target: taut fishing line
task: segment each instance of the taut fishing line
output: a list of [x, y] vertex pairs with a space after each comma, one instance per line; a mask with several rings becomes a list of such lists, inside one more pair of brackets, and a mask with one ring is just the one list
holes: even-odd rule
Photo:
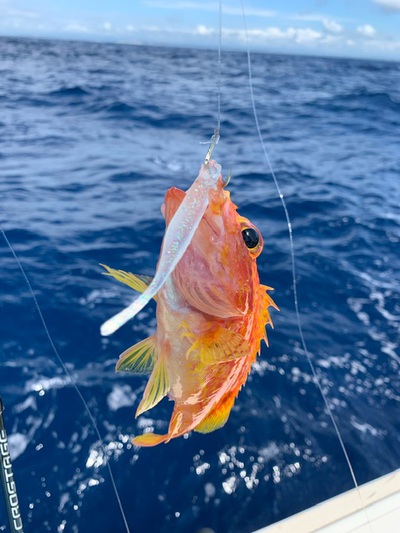
[[120, 511], [124, 524], [127, 533], [131, 533], [129, 527], [122, 504], [121, 500], [108, 458], [107, 450], [105, 444], [98, 428], [97, 424], [88, 404], [84, 398], [79, 388], [71, 374], [64, 363], [62, 358], [58, 351], [48, 328], [32, 286], [19, 258], [16, 253], [3, 228], [0, 225], [0, 230], [8, 247], [10, 250], [16, 261], [32, 297], [40, 319], [51, 347], [56, 357], [80, 399], [92, 424], [93, 428], [102, 448], [113, 489]]
[[218, 43], [218, 71], [217, 94], [217, 128], [220, 132], [221, 124], [221, 87], [222, 83], [221, 81], [222, 73], [221, 69], [222, 65], [221, 60], [222, 36], [222, 0], [219, 0], [219, 20]]
[[242, 11], [245, 34], [247, 57], [250, 96], [255, 124], [261, 147], [269, 170], [272, 177], [285, 214], [289, 235], [294, 302], [296, 318], [301, 344], [314, 378], [316, 384], [323, 399], [326, 409], [335, 431], [348, 467], [354, 485], [367, 518], [368, 524], [370, 523], [365, 505], [355, 473], [340, 431], [328, 402], [327, 396], [324, 392], [320, 381], [306, 344], [301, 324], [298, 300], [296, 276], [296, 270], [294, 246], [292, 226], [286, 203], [277, 178], [273, 169], [263, 138], [260, 126], [255, 102], [252, 77], [252, 69], [248, 35], [247, 22], [245, 13], [244, 2], [241, 0]]

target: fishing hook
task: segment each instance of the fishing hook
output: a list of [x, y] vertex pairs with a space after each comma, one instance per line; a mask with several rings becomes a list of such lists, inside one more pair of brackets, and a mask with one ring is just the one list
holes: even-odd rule
[[218, 127], [214, 130], [214, 133], [212, 137], [211, 136], [210, 146], [206, 155], [204, 162], [205, 165], [208, 165], [209, 162], [213, 151], [220, 138], [220, 131]]

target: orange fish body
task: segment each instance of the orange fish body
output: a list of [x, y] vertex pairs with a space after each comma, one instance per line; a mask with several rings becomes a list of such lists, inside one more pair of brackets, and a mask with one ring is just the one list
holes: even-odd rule
[[[275, 305], [266, 291], [270, 288], [260, 284], [256, 261], [263, 248], [263, 240], [258, 230], [246, 218], [239, 216], [221, 177], [215, 190], [211, 191], [209, 204], [190, 244], [172, 274], [157, 294], [157, 330], [155, 334], [125, 351], [117, 364], [117, 371], [152, 372], [137, 411], [136, 416], [153, 407], [166, 395], [176, 402], [167, 434], [146, 433], [132, 440], [137, 446], [152, 446], [182, 435], [191, 430], [207, 433], [222, 427], [225, 423], [239, 391], [245, 382], [260, 349], [261, 340], [266, 340], [265, 326], [272, 323], [268, 308]], [[168, 225], [185, 196], [183, 191], [172, 187], [167, 193], [162, 211]], [[109, 274], [143, 292], [151, 279], [144, 276], [136, 276], [106, 267]]]

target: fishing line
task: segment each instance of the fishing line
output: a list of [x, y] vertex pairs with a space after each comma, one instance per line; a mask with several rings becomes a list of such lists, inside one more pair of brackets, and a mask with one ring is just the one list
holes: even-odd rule
[[217, 126], [218, 132], [220, 132], [221, 126], [221, 96], [222, 84], [221, 80], [222, 74], [221, 52], [222, 44], [222, 0], [219, 0], [219, 20], [218, 43], [218, 73], [217, 80], [218, 78], [217, 85]]
[[[248, 36], [247, 24], [243, 0], [241, 0], [242, 11], [244, 24], [246, 45], [250, 96], [256, 128], [262, 150], [279, 196], [285, 214], [289, 236], [292, 271], [293, 289], [295, 312], [301, 344], [312, 372], [315, 381], [319, 390], [338, 439], [355, 487], [364, 510], [366, 512], [365, 506], [355, 474], [355, 473], [342, 437], [328, 402], [327, 397], [323, 390], [321, 383], [307, 348], [301, 324], [299, 309], [297, 289], [295, 257], [292, 226], [289, 214], [285, 200], [270, 160], [263, 138], [260, 126], [255, 102], [253, 86], [251, 59]], [[369, 518], [367, 514], [368, 523]]]
[[127, 533], [131, 533], [129, 527], [118, 491], [113, 473], [107, 455], [107, 450], [98, 428], [97, 424], [91, 411], [78, 386], [63, 361], [63, 360], [58, 351], [48, 328], [40, 307], [38, 301], [28, 277], [16, 253], [3, 228], [0, 225], [0, 230], [8, 247], [16, 261], [33, 299], [41, 322], [53, 352], [83, 404], [87, 414], [91, 422], [96, 435], [100, 441], [113, 489]]
[[200, 141], [200, 144], [210, 144], [210, 148], [206, 156], [205, 160], [205, 164], [209, 163], [213, 149], [218, 143], [220, 139], [221, 117], [221, 110], [222, 72], [221, 54], [222, 44], [222, 0], [219, 0], [219, 18], [218, 41], [218, 47], [217, 70], [217, 125], [211, 138], [209, 141]]

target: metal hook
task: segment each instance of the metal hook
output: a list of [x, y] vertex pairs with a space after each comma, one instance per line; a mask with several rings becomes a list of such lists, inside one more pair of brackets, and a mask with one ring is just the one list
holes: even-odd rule
[[211, 158], [214, 148], [218, 142], [220, 137], [219, 128], [216, 128], [210, 142], [210, 146], [206, 155], [204, 162], [204, 164], [208, 164]]
[[229, 183], [232, 176], [232, 170], [230, 170], [226, 178], [224, 179], [223, 180], [223, 187], [225, 188]]

